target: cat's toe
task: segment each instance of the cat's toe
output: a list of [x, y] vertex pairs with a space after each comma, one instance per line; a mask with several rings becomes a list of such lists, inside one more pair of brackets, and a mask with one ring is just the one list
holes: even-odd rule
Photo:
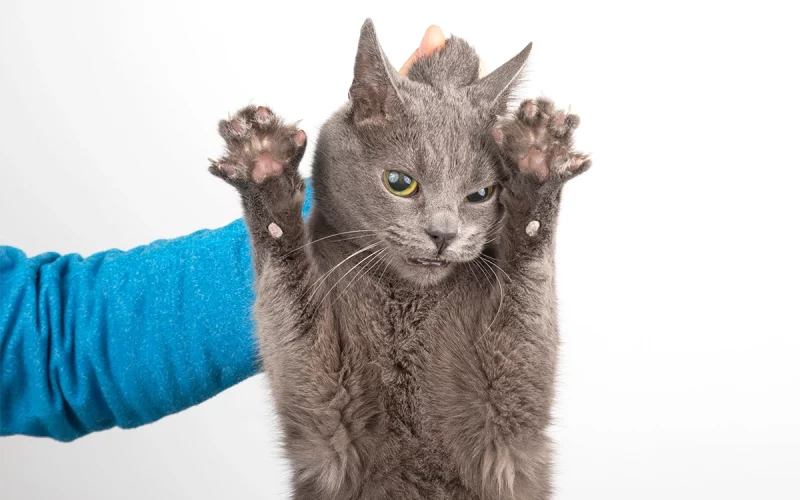
[[526, 100], [521, 104], [518, 112], [518, 116], [523, 122], [532, 127], [537, 127], [545, 123], [556, 114], [556, 109], [554, 104], [551, 100], [541, 97], [534, 100]]
[[265, 134], [261, 139], [261, 147], [262, 151], [266, 151], [277, 161], [285, 164], [294, 158], [300, 149], [304, 147], [307, 140], [307, 135], [303, 130], [299, 130], [294, 127], [283, 127], [270, 134]]
[[566, 138], [571, 139], [571, 134], [580, 124], [580, 120], [579, 116], [562, 110], [557, 112], [555, 116], [551, 120], [549, 124], [549, 132], [556, 138]]
[[563, 110], [557, 109], [551, 100], [544, 98], [539, 98], [535, 100], [527, 100], [521, 104], [517, 114], [518, 118], [535, 132], [539, 139], [543, 139], [541, 136], [546, 133], [550, 136], [544, 140], [561, 139], [571, 139], [571, 133], [580, 125], [580, 120], [579, 116]]
[[236, 116], [228, 120], [220, 120], [218, 127], [218, 131], [221, 137], [229, 144], [242, 141], [244, 139], [248, 136], [252, 127], [248, 121], [239, 116]]
[[307, 137], [306, 133], [302, 130], [298, 130], [295, 135], [294, 138], [295, 145], [298, 147], [302, 147], [306, 142], [307, 141]]
[[268, 108], [264, 106], [259, 106], [253, 113], [253, 120], [260, 125], [266, 125], [270, 124], [274, 120], [275, 116], [273, 112]]
[[243, 180], [247, 177], [247, 168], [227, 158], [215, 160], [209, 158], [210, 163], [209, 172], [218, 177], [230, 182], [237, 182]]
[[592, 163], [590, 158], [591, 154], [589, 153], [571, 153], [569, 164], [567, 165], [567, 169], [571, 176], [577, 175], [584, 172], [589, 169]]

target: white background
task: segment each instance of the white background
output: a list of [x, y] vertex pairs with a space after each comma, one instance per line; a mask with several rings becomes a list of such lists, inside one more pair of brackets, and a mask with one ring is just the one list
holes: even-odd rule
[[[336, 1], [318, 7], [305, 2], [221, 2], [217, 5], [127, 2], [28, 2], [3, 0], [0, 14], [0, 241], [33, 254], [44, 251], [91, 253], [113, 247], [125, 248], [230, 222], [241, 214], [234, 192], [206, 173], [206, 158], [221, 152], [215, 121], [246, 103], [266, 103], [291, 120], [300, 118], [312, 141], [321, 122], [346, 99], [360, 24], [371, 15], [390, 60], [399, 67], [431, 22], [470, 40], [491, 70], [533, 40], [534, 46], [525, 96], [548, 95], [583, 116], [578, 145], [594, 154], [594, 169], [566, 188], [557, 254], [563, 345], [554, 436], [557, 442], [557, 498], [664, 499], [800, 499], [800, 327], [798, 319], [798, 136], [797, 17], [770, 2], [604, 2], [527, 1], [512, 7], [496, 2], [404, 2], [388, 9], [373, 1], [347, 7]], [[138, 430], [101, 432], [69, 444], [24, 437], [0, 438], [0, 495], [3, 499], [288, 498], [285, 466], [280, 462], [265, 384], [258, 376], [197, 407]]]

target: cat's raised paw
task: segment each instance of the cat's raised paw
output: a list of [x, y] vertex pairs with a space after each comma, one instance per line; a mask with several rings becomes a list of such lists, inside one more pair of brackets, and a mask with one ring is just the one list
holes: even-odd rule
[[226, 143], [226, 154], [218, 160], [210, 159], [211, 165], [209, 169], [211, 173], [235, 185], [245, 184], [249, 182], [260, 184], [270, 178], [279, 177], [287, 171], [295, 171], [303, 154], [307, 140], [307, 134], [292, 124], [287, 125], [266, 106], [251, 106], [240, 109], [231, 119], [219, 121], [218, 131]]
[[492, 131], [492, 136], [523, 174], [533, 174], [539, 182], [562, 182], [588, 169], [591, 164], [588, 154], [573, 151], [573, 133], [580, 123], [579, 117], [566, 111], [557, 109], [550, 100], [543, 98], [523, 102], [512, 118], [499, 122]]

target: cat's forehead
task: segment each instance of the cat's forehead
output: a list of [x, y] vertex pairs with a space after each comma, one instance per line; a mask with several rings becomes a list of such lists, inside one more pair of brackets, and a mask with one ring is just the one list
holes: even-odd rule
[[470, 133], [476, 132], [486, 127], [486, 122], [491, 118], [469, 96], [467, 89], [455, 87], [436, 88], [416, 86], [404, 95], [405, 108], [416, 125], [426, 128], [443, 128], [453, 132]]
[[417, 167], [426, 180], [445, 183], [458, 190], [466, 186], [478, 186], [494, 180], [495, 171], [493, 167], [492, 158], [486, 147], [486, 141], [490, 130], [487, 116], [471, 102], [465, 92], [461, 92], [457, 89], [445, 90], [437, 89], [437, 92], [428, 92], [417, 94], [411, 99], [406, 100], [409, 124], [415, 141]]

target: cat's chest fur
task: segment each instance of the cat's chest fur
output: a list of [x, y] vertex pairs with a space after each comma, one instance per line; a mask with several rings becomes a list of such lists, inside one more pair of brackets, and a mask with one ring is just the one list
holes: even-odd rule
[[[458, 483], [456, 467], [443, 455], [441, 441], [436, 430], [439, 424], [431, 417], [431, 407], [437, 403], [430, 397], [429, 384], [436, 384], [435, 363], [441, 343], [435, 341], [435, 336], [447, 333], [438, 330], [444, 311], [453, 307], [448, 302], [448, 289], [414, 290], [389, 286], [370, 277], [346, 293], [348, 297], [337, 302], [331, 316], [338, 319], [327, 326], [333, 330], [318, 333], [337, 337], [341, 343], [342, 358], [350, 378], [346, 383], [354, 398], [361, 398], [364, 406], [373, 406], [377, 416], [374, 425], [364, 434], [364, 445], [376, 450], [384, 469], [417, 477], [417, 485], [424, 498], [452, 498], [441, 491], [442, 485]], [[358, 426], [357, 422], [347, 424]]]
[[351, 327], [344, 333], [346, 341], [357, 342], [369, 347], [361, 352], [362, 358], [349, 360], [355, 365], [367, 363], [373, 364], [379, 371], [379, 398], [391, 429], [395, 432], [408, 432], [414, 434], [425, 434], [424, 424], [421, 419], [422, 405], [421, 383], [428, 375], [432, 352], [430, 340], [446, 294], [441, 290], [420, 291], [392, 287], [369, 279], [347, 302], [337, 309], [336, 315], [347, 318], [344, 323]]

